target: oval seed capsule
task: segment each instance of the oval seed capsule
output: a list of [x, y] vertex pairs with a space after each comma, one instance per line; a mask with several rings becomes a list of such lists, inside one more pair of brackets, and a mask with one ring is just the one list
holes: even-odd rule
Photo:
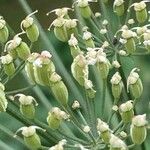
[[112, 93], [114, 97], [115, 101], [116, 104], [120, 98], [120, 96], [122, 92], [123, 88], [123, 84], [121, 79], [122, 79], [119, 73], [120, 72], [116, 72], [111, 79], [111, 81], [110, 81], [112, 85]]
[[120, 105], [120, 109], [119, 110], [121, 111], [119, 111], [121, 115], [122, 120], [124, 123], [128, 123], [132, 121], [132, 119], [134, 116], [133, 106], [132, 101], [127, 101], [127, 102]]
[[33, 66], [34, 71], [34, 75], [36, 83], [37, 83], [44, 86], [48, 86], [50, 85], [50, 81], [49, 79], [52, 73], [55, 72], [55, 67], [53, 63], [50, 58], [53, 56], [47, 51], [43, 51], [39, 57], [33, 62], [34, 68]]
[[[19, 99], [18, 99], [20, 103], [20, 111], [26, 118], [30, 119], [34, 119], [35, 115], [35, 106], [37, 106], [38, 105], [34, 98], [31, 96], [27, 96], [23, 94], [16, 94], [18, 95], [14, 95], [16, 96], [14, 97], [19, 96]], [[35, 103], [36, 104], [33, 103], [34, 101]]]
[[84, 88], [85, 86], [86, 92], [88, 97], [92, 99], [95, 98], [96, 91], [93, 89], [93, 84], [91, 80], [85, 79]]
[[132, 30], [125, 29], [124, 31], [123, 29], [122, 36], [125, 40], [127, 42], [124, 43], [126, 50], [128, 54], [133, 54], [135, 52], [136, 48], [134, 38], [135, 37], [137, 36], [135, 32], [131, 31]]
[[22, 41], [22, 39], [18, 36], [25, 33], [23, 32], [21, 33], [20, 33], [15, 36], [14, 36], [13, 40], [9, 41], [8, 44], [9, 44], [7, 48], [6, 46], [6, 50], [8, 50], [8, 52], [14, 59], [18, 57], [24, 60], [26, 60], [30, 54], [30, 49], [26, 43]]
[[146, 124], [147, 126], [146, 115], [145, 113], [144, 115], [140, 115], [136, 116], [132, 119], [132, 123], [130, 128], [130, 132], [131, 138], [134, 144], [138, 144], [138, 145], [142, 144], [145, 140], [147, 135]]
[[41, 141], [37, 133], [36, 134], [36, 129], [44, 130], [42, 131], [45, 132], [45, 130], [39, 127], [35, 126], [30, 126], [28, 127], [22, 127], [16, 131], [16, 134], [21, 131], [22, 131], [22, 135], [24, 136], [24, 142], [28, 145], [31, 150], [36, 150], [40, 148], [41, 148]]
[[102, 120], [98, 118], [97, 121], [98, 121], [97, 128], [97, 129], [100, 133], [100, 135], [104, 142], [107, 144], [109, 143], [111, 136], [111, 132], [107, 123], [103, 122]]
[[134, 71], [138, 70], [136, 69], [138, 68], [134, 68], [134, 70], [133, 68], [129, 76], [128, 75], [127, 84], [128, 91], [130, 91], [132, 95], [135, 99], [140, 97], [142, 95], [143, 89], [142, 81], [141, 80], [138, 73]]
[[60, 76], [55, 72], [50, 76], [50, 83], [51, 81], [50, 87], [52, 91], [52, 92], [57, 100], [64, 106], [66, 106], [68, 102], [68, 91], [66, 86], [63, 81], [62, 81]]
[[95, 48], [95, 45], [93, 40], [92, 35], [90, 32], [86, 31], [83, 33], [83, 39], [85, 42], [86, 48]]
[[87, 19], [91, 17], [92, 13], [91, 8], [89, 6], [88, 0], [78, 0], [77, 2], [77, 6], [78, 6], [82, 17]]
[[77, 19], [66, 19], [65, 24], [66, 31], [69, 39], [70, 39], [72, 33], [73, 34], [77, 36], [78, 35], [77, 24]]
[[122, 16], [124, 13], [124, 0], [115, 0], [113, 6], [114, 11], [118, 16]]
[[2, 16], [0, 16], [0, 43], [4, 43], [8, 40], [9, 34], [9, 33], [8, 29], [6, 25], [6, 21], [4, 20]]
[[67, 119], [68, 118], [67, 114], [63, 111], [62, 111], [57, 107], [53, 107], [51, 111], [48, 113], [47, 122], [50, 127], [50, 128], [55, 130], [59, 128], [63, 120], [63, 119]]
[[70, 49], [72, 57], [74, 58], [81, 53], [80, 47], [78, 45], [78, 41], [75, 37], [74, 34], [72, 34], [70, 40], [68, 42]]
[[38, 12], [37, 9], [36, 11], [28, 15], [21, 23], [21, 27], [24, 32], [23, 28], [24, 28], [28, 38], [31, 42], [34, 42], [38, 40], [39, 35], [39, 31], [37, 26], [34, 22], [33, 18], [31, 17], [30, 16]]
[[88, 72], [89, 74], [88, 70], [88, 67], [86, 59], [83, 55], [82, 53], [80, 54], [76, 57], [75, 58], [73, 61], [72, 65], [71, 66], [71, 71], [73, 76], [76, 80], [81, 86], [84, 86], [85, 80], [86, 79], [88, 79]]
[[0, 82], [0, 112], [5, 112], [7, 108], [8, 103], [6, 98], [5, 95], [5, 91], [4, 93], [5, 88], [3, 84]]
[[65, 25], [65, 21], [67, 21], [63, 18], [62, 17], [58, 18], [54, 20], [49, 28], [49, 31], [52, 25], [54, 26], [54, 33], [57, 39], [63, 42], [67, 42], [68, 41], [68, 37]]
[[142, 23], [146, 21], [148, 16], [147, 14], [146, 5], [144, 1], [140, 1], [142, 2], [136, 3], [133, 4], [135, 12], [136, 12], [136, 18], [139, 23]]
[[15, 70], [15, 66], [14, 65], [12, 56], [9, 54], [6, 55], [1, 57], [1, 61], [3, 65], [4, 69], [4, 71], [8, 76], [12, 76], [14, 74]]
[[97, 61], [96, 66], [100, 74], [102, 79], [107, 79], [107, 78], [109, 71], [110, 67], [110, 63], [108, 59], [105, 57], [107, 56], [101, 55], [97, 57]]
[[34, 74], [34, 64], [33, 66], [34, 61], [41, 55], [38, 53], [32, 53], [28, 58], [26, 62], [25, 69], [27, 75], [30, 80], [34, 83], [36, 82]]

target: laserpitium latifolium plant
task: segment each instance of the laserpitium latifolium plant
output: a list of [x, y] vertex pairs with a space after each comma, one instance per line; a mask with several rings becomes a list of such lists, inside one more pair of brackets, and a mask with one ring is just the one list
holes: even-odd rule
[[[1, 71], [0, 76], [1, 80], [0, 87], [0, 111], [7, 113], [25, 125], [21, 127], [15, 132], [15, 138], [21, 132], [24, 142], [29, 149], [37, 150], [38, 149], [61, 150], [66, 149], [97, 150], [101, 149], [120, 150], [132, 149], [136, 146], [140, 147], [146, 139], [147, 133], [149, 126], [146, 118], [146, 114], [139, 114], [136, 110], [136, 105], [140, 98], [143, 92], [143, 85], [139, 74], [140, 68], [133, 66], [127, 74], [124, 70], [124, 64], [122, 60], [130, 61], [134, 55], [150, 55], [150, 38], [149, 19], [147, 7], [149, 1], [133, 2], [131, 0], [127, 2], [123, 0], [115, 0], [112, 7], [118, 22], [116, 29], [112, 31], [112, 23], [107, 20], [108, 19], [106, 6], [109, 1], [105, 0], [96, 1], [92, 0], [77, 0], [73, 2], [72, 8], [59, 8], [47, 13], [48, 16], [55, 12], [56, 18], [50, 25], [49, 30], [53, 30], [55, 36], [58, 40], [68, 44], [73, 61], [71, 65], [71, 74], [75, 80], [67, 76], [62, 78], [55, 66], [52, 54], [48, 51], [32, 52], [32, 46], [38, 39], [40, 34], [38, 25], [32, 16], [39, 11], [29, 14], [20, 24], [21, 32], [15, 35], [12, 39], [8, 41], [9, 35], [12, 30], [6, 23], [5, 19], [1, 15], [0, 20], [0, 40], [2, 48], [1, 59]], [[43, 116], [47, 122], [41, 122], [35, 112], [38, 108], [38, 101], [44, 102], [43, 98], [37, 100], [32, 96], [23, 94], [25, 90], [29, 90], [38, 85], [46, 87], [59, 103], [59, 107], [53, 106], [49, 111], [47, 116]], [[5, 90], [5, 85], [18, 74], [24, 69], [23, 76], [30, 81], [30, 85], [22, 89], [18, 89], [14, 91], [9, 91]], [[95, 12], [90, 8], [91, 2], [99, 3], [101, 8], [100, 12]], [[29, 47], [20, 36], [26, 35], [31, 44]], [[81, 96], [77, 99], [78, 95], [73, 96], [75, 100], [69, 98], [74, 90]], [[114, 127], [112, 119], [116, 118], [118, 125]], [[111, 102], [107, 101], [107, 95], [110, 95]], [[66, 83], [67, 79], [71, 82], [72, 86]], [[135, 14], [132, 19], [131, 12]], [[74, 14], [74, 20], [70, 15]], [[12, 104], [16, 109], [11, 108]], [[54, 147], [51, 143], [57, 144]], [[34, 90], [35, 93], [40, 91]], [[105, 110], [111, 110], [110, 112]]]

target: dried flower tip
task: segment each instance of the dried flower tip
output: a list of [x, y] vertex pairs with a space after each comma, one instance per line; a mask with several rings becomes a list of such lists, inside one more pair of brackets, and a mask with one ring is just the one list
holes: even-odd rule
[[105, 41], [102, 46], [102, 49], [104, 49], [108, 47], [110, 45], [108, 41]]
[[129, 22], [127, 23], [131, 25], [135, 23], [134, 19], [130, 19], [127, 21]]
[[50, 52], [45, 50], [46, 51], [42, 51], [41, 54], [42, 57], [51, 58], [52, 56]]
[[135, 84], [139, 78], [139, 74], [136, 72], [134, 71], [139, 71], [139, 69], [137, 68], [133, 68], [135, 69], [131, 69], [133, 70], [131, 71], [127, 81], [128, 85], [131, 84]]
[[85, 79], [85, 81], [84, 85], [85, 89], [92, 89], [93, 85], [92, 81], [87, 79]]
[[144, 26], [142, 27], [138, 27], [136, 32], [137, 32], [138, 35], [142, 35], [144, 33], [148, 30], [147, 27], [148, 26]]
[[71, 28], [75, 28], [77, 25], [77, 21], [79, 20], [75, 19], [67, 19], [65, 22], [65, 24], [66, 28], [71, 29]]
[[92, 38], [92, 36], [91, 32], [87, 31], [86, 30], [83, 34], [83, 40], [88, 40]]
[[104, 19], [106, 20], [103, 20], [102, 24], [105, 26], [108, 25], [108, 20]]
[[15, 136], [18, 132], [22, 131], [22, 135], [25, 137], [29, 137], [35, 134], [36, 133], [36, 129], [39, 129], [45, 132], [46, 130], [41, 128], [37, 126], [30, 126], [28, 127], [22, 127], [16, 131]]
[[50, 13], [55, 12], [55, 14], [59, 17], [63, 17], [67, 15], [68, 14], [68, 10], [73, 10], [70, 8], [65, 7], [61, 8], [55, 9], [51, 11], [46, 14], [48, 16]]
[[72, 107], [73, 109], [77, 109], [81, 107], [80, 106], [79, 100], [78, 102], [77, 100], [73, 102]]
[[73, 46], [74, 47], [78, 45], [78, 41], [74, 35], [75, 34], [71, 34], [71, 37], [69, 41], [68, 42], [69, 46]]
[[109, 125], [101, 120], [101, 119], [98, 118], [97, 121], [97, 129], [98, 131], [103, 133], [103, 132], [111, 130], [109, 128]]
[[107, 33], [107, 29], [101, 29], [100, 32], [102, 34], [106, 34]]
[[146, 5], [144, 1], [140, 1], [142, 2], [136, 3], [133, 4], [135, 12], [136, 11], [141, 11], [146, 8]]
[[88, 0], [77, 0], [77, 4], [79, 7], [83, 7], [83, 8], [88, 6], [89, 5]]
[[24, 105], [29, 105], [33, 103], [34, 100], [36, 107], [38, 104], [34, 98], [35, 97], [29, 96], [27, 96], [23, 94], [17, 94], [13, 97], [16, 98], [14, 97], [19, 97], [19, 99], [18, 99], [21, 104]]
[[96, 11], [95, 16], [96, 18], [101, 17], [101, 13], [97, 12]]
[[146, 118], [146, 114], [142, 114], [144, 115], [139, 115], [135, 116], [132, 120], [132, 124], [138, 127], [146, 126], [148, 122], [147, 122]]
[[127, 133], [123, 131], [122, 132], [121, 130], [120, 135], [122, 138], [126, 138], [127, 137]]
[[91, 128], [87, 125], [83, 127], [83, 131], [86, 133], [89, 133], [91, 129], [89, 129]]
[[146, 46], [150, 46], [150, 40], [147, 40], [142, 43]]
[[120, 38], [119, 42], [123, 44], [126, 44], [127, 42], [127, 40], [125, 39]]
[[129, 101], [128, 101], [125, 103], [121, 104], [119, 109], [120, 109], [121, 112], [127, 112], [133, 109], [133, 101], [131, 100]]
[[68, 142], [64, 139], [60, 141], [59, 142], [57, 145], [53, 146], [50, 148], [48, 149], [51, 150], [64, 150], [64, 145]]
[[121, 67], [120, 63], [116, 60], [115, 61], [114, 60], [112, 64], [116, 69], [117, 67], [117, 69]]
[[2, 56], [1, 55], [0, 59], [3, 65], [4, 64], [9, 64], [13, 62], [13, 59], [11, 55], [10, 54], [6, 54], [8, 55]]
[[82, 55], [84, 54], [79, 54], [74, 60], [77, 64], [77, 65], [81, 67], [85, 67], [87, 64], [86, 58]]
[[110, 150], [115, 149], [113, 148], [123, 150], [127, 150], [127, 147], [125, 143], [119, 138], [112, 134], [110, 140]]
[[60, 17], [56, 19], [52, 22], [52, 23], [48, 29], [49, 31], [51, 27], [53, 25], [55, 27], [61, 27], [65, 24], [66, 20], [64, 18]]
[[120, 50], [119, 53], [119, 55], [124, 56], [128, 55], [127, 54], [126, 51], [122, 50]]
[[150, 40], [150, 29], [147, 29], [143, 34], [144, 40]]
[[96, 50], [95, 50], [91, 48], [87, 48], [88, 51], [86, 55], [87, 63], [89, 65], [93, 65], [97, 62], [96, 55], [97, 57], [97, 53]]
[[118, 106], [117, 105], [113, 105], [112, 110], [116, 112], [119, 110]]
[[111, 84], [116, 84], [116, 85], [120, 83], [122, 78], [121, 77], [119, 73], [120, 72], [116, 72], [112, 77], [111, 80]]
[[121, 6], [124, 2], [124, 0], [115, 0], [114, 2], [114, 6]]
[[130, 30], [123, 30], [122, 35], [123, 38], [125, 39], [129, 39], [133, 37], [136, 37], [138, 35], [136, 33]]

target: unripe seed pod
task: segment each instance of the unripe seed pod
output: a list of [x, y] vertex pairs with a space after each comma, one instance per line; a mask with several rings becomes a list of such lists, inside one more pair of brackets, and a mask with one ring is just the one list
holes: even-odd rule
[[[20, 111], [26, 118], [30, 119], [34, 119], [35, 115], [35, 106], [37, 106], [38, 105], [34, 98], [31, 96], [27, 96], [23, 94], [18, 94], [14, 97], [19, 96], [19, 99], [18, 99], [20, 103]], [[32, 103], [35, 102], [35, 104]]]
[[122, 120], [124, 123], [128, 123], [131, 122], [132, 119], [134, 115], [133, 106], [132, 101], [127, 101], [127, 102], [120, 105], [120, 110], [119, 108]]
[[68, 42], [70, 49], [72, 57], [74, 58], [81, 53], [80, 47], [78, 46], [78, 42], [74, 35], [75, 34], [72, 34], [70, 40]]
[[38, 40], [39, 35], [39, 31], [37, 26], [34, 22], [33, 18], [31, 17], [30, 16], [38, 12], [39, 11], [36, 11], [30, 14], [21, 22], [21, 25], [22, 31], [24, 27], [25, 29], [25, 31], [29, 40], [32, 42], [34, 42]]
[[93, 89], [93, 84], [91, 80], [85, 79], [84, 87], [85, 87], [87, 94], [88, 97], [92, 99], [95, 97], [95, 93], [97, 92]]
[[111, 81], [110, 81], [112, 85], [112, 93], [114, 97], [115, 101], [116, 104], [117, 102], [120, 98], [121, 92], [122, 94], [123, 85], [122, 80], [120, 79], [122, 79], [119, 73], [120, 72], [116, 72], [111, 79]]
[[30, 53], [30, 49], [26, 43], [25, 42], [21, 42], [19, 46], [17, 48], [16, 46], [16, 51], [18, 55], [18, 57], [24, 60], [25, 60], [29, 57]]
[[115, 0], [114, 3], [113, 7], [114, 11], [118, 16], [122, 16], [124, 13], [124, 0]]
[[128, 150], [127, 146], [126, 145], [121, 139], [116, 136], [112, 134], [110, 140], [110, 150]]
[[45, 133], [45, 130], [39, 127], [35, 126], [30, 126], [28, 127], [23, 127], [17, 130], [16, 134], [21, 131], [22, 131], [22, 135], [24, 136], [24, 140], [26, 144], [30, 147], [31, 150], [36, 150], [40, 148], [41, 148], [41, 141], [39, 137], [36, 132], [36, 129], [39, 129], [44, 131]]
[[55, 130], [59, 128], [61, 124], [64, 119], [68, 119], [68, 115], [63, 111], [62, 111], [57, 107], [53, 107], [55, 108], [51, 108], [53, 109], [48, 113], [47, 122], [50, 127], [51, 128]]
[[9, 76], [13, 75], [15, 71], [15, 66], [14, 65], [12, 56], [9, 54], [6, 55], [1, 57], [1, 61], [3, 65], [4, 69], [4, 72]]
[[82, 55], [84, 54], [80, 54], [76, 57], [75, 58], [71, 66], [71, 69], [73, 77], [75, 78], [78, 83], [82, 86], [84, 86], [85, 80], [86, 79], [88, 78], [88, 73], [89, 75], [87, 62], [84, 56]]
[[131, 138], [134, 144], [138, 144], [139, 145], [143, 143], [145, 141], [147, 133], [146, 127], [147, 123], [146, 118], [146, 114], [142, 115], [135, 116], [132, 120], [132, 124], [130, 128], [130, 132]]
[[143, 91], [143, 87], [142, 82], [138, 74], [139, 73], [134, 72], [138, 69], [136, 68], [134, 68], [131, 72], [129, 76], [128, 75], [127, 83], [127, 87], [129, 92], [129, 89], [132, 95], [135, 99], [140, 97], [141, 96]]
[[32, 53], [28, 58], [26, 62], [25, 69], [25, 70], [27, 74], [27, 75], [32, 82], [35, 83], [34, 69], [33, 67], [34, 67], [33, 63], [38, 57], [39, 56], [41, 55], [38, 53]]
[[67, 21], [63, 18], [62, 17], [58, 18], [54, 20], [49, 28], [49, 31], [52, 25], [54, 26], [54, 33], [57, 39], [63, 42], [67, 42], [68, 41], [68, 37], [65, 25], [65, 21]]
[[4, 43], [8, 40], [9, 34], [8, 27], [7, 29], [6, 23], [2, 16], [0, 16], [0, 43]]
[[144, 1], [140, 1], [142, 2], [136, 3], [133, 4], [135, 12], [136, 12], [136, 18], [139, 23], [142, 23], [146, 21], [148, 16], [147, 14], [146, 5]]
[[65, 24], [66, 31], [69, 39], [70, 39], [72, 33], [73, 34], [77, 36], [78, 35], [77, 26], [77, 19], [66, 19]]
[[8, 103], [6, 98], [5, 95], [4, 91], [5, 89], [4, 85], [0, 82], [0, 112], [5, 112], [7, 108]]
[[132, 31], [127, 29], [128, 30], [123, 30], [122, 35], [122, 37], [126, 40], [125, 45], [126, 50], [128, 54], [133, 54], [135, 52], [136, 48], [134, 38], [135, 37], [137, 36], [135, 32]]
[[39, 57], [33, 62], [34, 68], [33, 66], [34, 72], [35, 81], [39, 84], [45, 86], [49, 86], [50, 84], [49, 78], [52, 73], [55, 72], [55, 67], [53, 63], [50, 58], [53, 56], [47, 51], [43, 51]]
[[95, 46], [94, 42], [92, 38], [92, 34], [90, 32], [86, 31], [83, 33], [83, 39], [85, 42], [86, 47], [89, 48], [95, 48]]
[[100, 135], [104, 142], [107, 144], [109, 143], [111, 136], [111, 132], [107, 123], [103, 122], [102, 120], [98, 118], [97, 121], [98, 121], [97, 128], [97, 129], [100, 133]]
[[[8, 44], [9, 44], [7, 48], [5, 49], [9, 51], [8, 52], [14, 59], [18, 57], [17, 56], [22, 59], [25, 60], [27, 59], [30, 54], [30, 49], [26, 43], [22, 41], [22, 39], [17, 35], [22, 34], [24, 34], [24, 32], [18, 34], [12, 39], [14, 40], [9, 41]], [[6, 44], [7, 46], [7, 43]]]
[[98, 55], [97, 62], [96, 66], [100, 74], [102, 79], [107, 79], [107, 78], [109, 71], [110, 67], [110, 63], [108, 59], [107, 60], [106, 56], [100, 55], [99, 57]]
[[50, 80], [51, 84], [50, 85], [52, 92], [57, 100], [64, 106], [66, 106], [68, 102], [68, 91], [66, 86], [63, 81], [62, 81], [60, 76], [55, 72], [50, 76]]
[[87, 19], [91, 17], [92, 13], [92, 12], [89, 6], [88, 0], [78, 0], [78, 2], [77, 6], [78, 6], [82, 17]]

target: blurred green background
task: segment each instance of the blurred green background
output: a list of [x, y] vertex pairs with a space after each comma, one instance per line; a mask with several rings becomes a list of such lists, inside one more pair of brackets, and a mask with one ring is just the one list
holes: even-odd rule
[[[70, 72], [70, 66], [72, 62], [72, 59], [68, 48], [67, 45], [57, 40], [52, 32], [47, 31], [47, 29], [56, 16], [53, 14], [48, 17], [46, 15], [47, 12], [52, 10], [58, 7], [71, 7], [71, 0], [27, 0], [28, 4], [29, 4], [33, 11], [37, 9], [40, 12], [36, 14], [36, 16], [38, 20], [41, 24], [43, 28], [46, 32], [48, 36], [50, 41], [52, 42], [54, 47], [61, 59], [64, 64], [65, 68], [67, 68], [68, 72]], [[142, 80], [144, 85], [144, 92], [139, 103], [138, 104], [138, 108], [137, 110], [140, 115], [146, 111], [149, 121], [150, 119], [149, 106], [150, 98], [150, 91], [149, 93], [150, 85], [150, 56], [141, 56], [139, 57], [133, 57], [133, 61], [134, 60], [137, 67], [141, 69], [140, 75], [142, 76]], [[8, 24], [14, 31], [16, 33], [20, 32], [20, 22], [25, 18], [26, 14], [23, 9], [18, 0], [0, 0], [0, 14], [4, 17]], [[27, 147], [26, 147], [22, 144], [13, 138], [8, 136], [5, 132], [7, 131], [3, 127], [3, 126], [8, 128], [14, 133], [18, 128], [22, 126], [22, 124], [18, 122], [14, 119], [5, 113], [1, 113], [0, 116], [0, 124], [4, 125], [1, 127], [0, 136], [1, 141], [0, 144], [0, 150], [4, 150], [8, 148], [3, 143], [3, 142], [9, 145], [13, 148], [11, 149], [20, 150], [27, 150]], [[14, 79], [10, 81], [6, 88], [6, 91], [9, 91], [24, 87], [28, 85], [28, 83], [23, 78], [20, 73], [19, 75], [14, 78]], [[38, 118], [45, 122], [46, 120], [47, 112], [44, 108], [41, 103], [40, 108], [39, 106], [37, 110], [37, 114]], [[111, 0], [108, 6], [107, 5], [108, 17], [112, 19], [111, 26], [115, 28], [114, 30], [116, 30], [115, 21], [116, 21], [115, 15], [111, 12], [111, 8], [112, 2]], [[33, 50], [33, 51], [37, 51], [46, 50], [46, 46], [43, 43], [41, 38], [40, 36], [40, 40], [34, 45]], [[53, 104], [57, 105], [57, 104], [52, 96], [51, 96], [46, 88], [41, 87], [45, 94], [51, 102]], [[34, 94], [33, 90], [29, 90], [26, 94], [30, 94], [36, 97], [40, 104], [40, 102], [37, 95]], [[145, 146], [149, 148], [150, 146], [150, 136], [148, 136]], [[92, 5], [96, 13], [96, 10], [99, 10], [98, 6], [95, 4]], [[71, 99], [75, 97], [72, 95], [70, 95]], [[11, 38], [13, 36], [10, 36], [10, 40]], [[61, 72], [57, 71], [61, 74]]]

